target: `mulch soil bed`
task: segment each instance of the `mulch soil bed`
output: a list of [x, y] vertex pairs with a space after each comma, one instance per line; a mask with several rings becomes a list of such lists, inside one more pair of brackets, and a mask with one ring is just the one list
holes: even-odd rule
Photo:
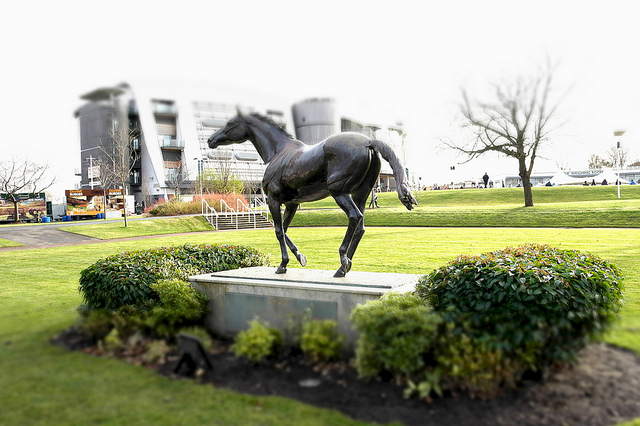
[[[408, 425], [436, 425], [440, 426], [477, 425], [596, 425], [607, 426], [640, 417], [640, 357], [635, 353], [601, 343], [593, 344], [582, 350], [575, 366], [554, 372], [546, 381], [526, 380], [516, 390], [507, 390], [501, 395], [490, 400], [472, 399], [466, 394], [447, 392], [444, 396], [430, 401], [403, 398], [403, 388], [389, 382], [359, 380], [356, 371], [345, 362], [311, 366], [298, 354], [256, 365], [229, 352], [229, 341], [218, 340], [208, 356], [213, 366], [212, 370], [199, 370], [194, 373], [184, 366], [175, 372], [180, 356], [178, 350], [173, 350], [160, 361], [146, 366], [171, 379], [182, 379], [188, 377], [203, 384], [255, 395], [272, 395], [295, 399], [314, 406], [337, 410], [354, 419], [376, 423], [397, 422]], [[81, 350], [92, 355], [117, 357], [138, 365], [143, 365], [143, 341], [137, 348], [107, 354], [72, 327], [52, 339], [52, 343], [74, 350]]]

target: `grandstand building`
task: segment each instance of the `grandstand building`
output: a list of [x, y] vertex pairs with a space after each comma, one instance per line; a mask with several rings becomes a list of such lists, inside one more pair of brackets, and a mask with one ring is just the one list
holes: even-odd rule
[[[210, 150], [206, 144], [209, 136], [225, 125], [228, 120], [236, 115], [238, 105], [247, 111], [262, 113], [291, 132], [290, 123], [294, 123], [296, 137], [306, 143], [314, 144], [339, 131], [356, 131], [389, 142], [403, 161], [406, 137], [400, 125], [388, 127], [367, 124], [339, 116], [333, 99], [309, 99], [290, 106], [280, 98], [225, 88], [202, 85], [164, 84], [148, 82], [124, 82], [116, 86], [98, 88], [80, 97], [85, 103], [74, 112], [80, 127], [81, 189], [94, 189], [103, 188], [99, 165], [105, 162], [105, 153], [113, 144], [113, 136], [118, 128], [133, 132], [130, 149], [135, 155], [127, 193], [134, 196], [137, 203], [153, 204], [161, 199], [167, 200], [177, 195], [194, 194], [199, 192], [196, 184], [198, 174], [208, 168], [225, 169], [245, 183], [246, 192], [259, 193], [265, 166], [251, 143], [234, 144]], [[389, 166], [384, 161], [379, 185], [384, 190], [396, 189]]]

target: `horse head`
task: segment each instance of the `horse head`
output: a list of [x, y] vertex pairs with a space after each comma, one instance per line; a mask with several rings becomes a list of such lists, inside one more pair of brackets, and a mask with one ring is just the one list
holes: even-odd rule
[[238, 109], [238, 115], [227, 122], [225, 126], [217, 131], [209, 137], [208, 142], [209, 148], [214, 149], [220, 146], [243, 142], [249, 139], [250, 135], [250, 131], [242, 113]]

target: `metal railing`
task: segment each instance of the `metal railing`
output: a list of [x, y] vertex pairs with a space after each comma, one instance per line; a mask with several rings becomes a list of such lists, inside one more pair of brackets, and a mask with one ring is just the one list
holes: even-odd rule
[[218, 218], [219, 216], [217, 211], [212, 207], [208, 203], [203, 197], [201, 200], [201, 213], [210, 224], [216, 229], [218, 229], [219, 223]]
[[236, 210], [230, 207], [225, 201], [221, 199], [219, 203], [220, 203], [220, 210], [222, 215], [229, 218], [230, 219], [230, 223], [233, 227], [234, 221], [235, 223], [235, 228], [238, 229], [238, 216]]
[[185, 145], [183, 140], [164, 138], [159, 138], [159, 144], [161, 148], [176, 148], [183, 149]]
[[254, 229], [257, 228], [258, 217], [261, 216], [265, 217], [267, 221], [273, 224], [269, 217], [269, 211], [266, 205], [262, 204], [258, 207], [253, 208], [246, 205], [242, 200], [238, 199], [236, 201], [236, 205], [238, 212], [238, 214], [242, 214], [248, 217], [247, 223], [252, 222]]
[[253, 211], [254, 211], [262, 215], [273, 225], [273, 221], [269, 218], [270, 211], [266, 203], [262, 200], [258, 198], [254, 198], [254, 204]]
[[252, 208], [248, 206], [241, 200], [237, 200], [236, 205], [236, 209], [231, 208], [224, 200], [220, 200], [220, 205], [218, 210], [208, 204], [207, 200], [201, 199], [201, 213], [210, 224], [216, 229], [220, 229], [221, 221], [233, 228], [240, 229], [241, 218], [247, 220], [242, 220], [243, 223], [252, 224], [254, 229], [258, 227], [258, 216], [264, 216], [272, 225], [273, 223], [269, 218], [269, 212], [264, 203], [260, 203], [259, 208]]

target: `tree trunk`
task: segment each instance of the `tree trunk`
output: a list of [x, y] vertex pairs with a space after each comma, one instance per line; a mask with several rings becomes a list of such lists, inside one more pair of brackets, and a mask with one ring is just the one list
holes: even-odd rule
[[532, 190], [531, 183], [529, 177], [530, 176], [524, 175], [526, 176], [522, 178], [523, 184], [525, 207], [530, 207], [534, 205], [533, 202]]
[[17, 223], [19, 222], [19, 208], [18, 203], [19, 205], [19, 201], [13, 201], [14, 207], [14, 222]]
[[126, 228], [128, 227], [127, 216], [127, 197], [126, 184], [125, 182], [121, 182], [122, 189], [123, 203], [124, 224], [125, 229]]
[[530, 179], [530, 175], [526, 168], [526, 158], [522, 156], [519, 160], [519, 175], [522, 179], [523, 189], [524, 195], [525, 207], [529, 207], [533, 206], [533, 199]]

